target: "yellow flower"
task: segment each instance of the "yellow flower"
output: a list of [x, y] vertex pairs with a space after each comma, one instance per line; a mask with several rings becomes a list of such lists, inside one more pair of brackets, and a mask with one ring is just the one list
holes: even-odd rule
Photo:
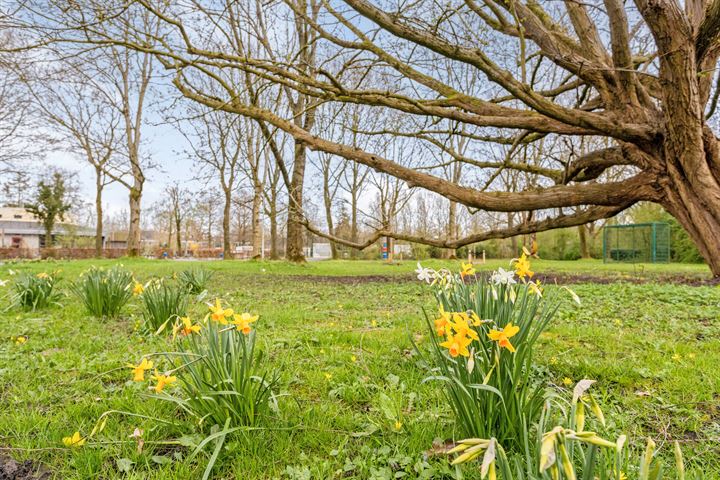
[[224, 309], [221, 305], [220, 300], [216, 298], [214, 306], [210, 305], [209, 308], [211, 312], [211, 319], [221, 324], [226, 324], [228, 323], [226, 318], [233, 316], [234, 312], [232, 309]]
[[681, 355], [676, 353], [674, 354], [673, 354], [671, 358], [675, 361], [680, 361], [681, 359]]
[[85, 441], [80, 435], [77, 430], [73, 435], [69, 437], [65, 437], [62, 439], [63, 443], [66, 447], [78, 448], [84, 445]]
[[45, 272], [41, 272], [36, 275], [37, 278], [41, 279], [45, 279], [49, 278], [49, 275]]
[[193, 325], [191, 319], [188, 317], [181, 317], [181, 323], [176, 324], [173, 328], [173, 336], [175, 337], [178, 333], [185, 336], [190, 335], [194, 333], [199, 333], [202, 327], [198, 324]]
[[475, 312], [471, 312], [470, 318], [472, 321], [472, 325], [474, 326], [478, 326], [482, 324], [482, 320], [480, 318]]
[[447, 348], [451, 357], [463, 356], [468, 357], [469, 355], [468, 345], [472, 342], [472, 339], [460, 334], [453, 335], [449, 335], [446, 341], [440, 344], [440, 346]]
[[134, 296], [138, 296], [144, 292], [144, 287], [141, 283], [136, 281], [134, 284], [132, 292]]
[[156, 393], [160, 393], [166, 385], [171, 385], [177, 381], [177, 376], [171, 376], [160, 374], [156, 370], [154, 375], [152, 377], [157, 383], [154, 389]]
[[688, 356], [691, 359], [695, 359], [696, 355], [695, 353], [689, 353]]
[[478, 341], [479, 337], [476, 331], [472, 329], [468, 323], [469, 318], [467, 314], [463, 312], [456, 312], [452, 314], [453, 320], [450, 324], [451, 327], [456, 334], [462, 336], [468, 336], [472, 340]]
[[133, 381], [139, 382], [144, 380], [144, 371], [149, 370], [153, 368], [153, 362], [146, 359], [148, 358], [143, 358], [140, 364], [136, 365], [128, 364], [127, 367], [133, 369]]
[[515, 273], [519, 278], [523, 279], [527, 276], [529, 278], [533, 278], [534, 272], [530, 270], [530, 263], [525, 253], [523, 253], [519, 258], [515, 260]]
[[461, 263], [461, 269], [460, 274], [462, 278], [466, 277], [467, 276], [473, 275], [476, 273], [472, 263], [468, 262], [469, 263]]
[[351, 360], [353, 363], [357, 362], [357, 357], [354, 355], [351, 356]]
[[434, 320], [436, 332], [438, 336], [443, 336], [447, 333], [446, 329], [450, 322], [450, 315], [444, 309], [441, 304], [439, 312], [440, 317]]
[[568, 377], [564, 377], [562, 380], [563, 385], [568, 386], [572, 385], [572, 379]]
[[239, 315], [234, 313], [233, 317], [234, 319], [231, 323], [236, 326], [237, 330], [242, 332], [244, 335], [248, 335], [251, 331], [251, 327], [250, 324], [256, 321], [259, 317], [256, 315], [252, 315], [246, 312]]
[[15, 339], [15, 343], [16, 345], [20, 345], [24, 344], [27, 340], [28, 337], [23, 335], [19, 336], [18, 335]]
[[559, 362], [558, 361], [557, 357], [553, 356], [550, 359], [550, 363], [551, 365], [555, 365]]
[[511, 352], [515, 352], [516, 350], [509, 340], [509, 339], [515, 335], [519, 332], [519, 327], [512, 325], [512, 322], [509, 322], [505, 327], [499, 330], [491, 329], [487, 336], [493, 341], [497, 341], [501, 348], [507, 348]]
[[371, 322], [371, 326], [374, 328], [378, 326], [378, 324], [376, 320], [372, 320]]
[[332, 377], [333, 375], [330, 373], [324, 373], [324, 376], [327, 381], [329, 381]]
[[394, 429], [397, 431], [400, 431], [402, 429], [403, 423], [398, 420], [397, 419], [394, 425]]

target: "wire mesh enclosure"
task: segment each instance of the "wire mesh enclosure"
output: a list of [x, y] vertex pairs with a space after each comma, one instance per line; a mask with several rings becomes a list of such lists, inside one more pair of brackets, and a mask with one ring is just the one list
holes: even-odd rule
[[603, 230], [603, 262], [658, 263], [664, 263], [669, 262], [671, 249], [671, 232], [669, 223], [659, 222], [622, 225], [615, 225], [605, 226]]

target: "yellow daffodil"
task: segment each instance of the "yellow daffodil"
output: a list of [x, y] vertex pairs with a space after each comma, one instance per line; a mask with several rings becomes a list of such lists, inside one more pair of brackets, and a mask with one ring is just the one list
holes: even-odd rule
[[434, 320], [435, 329], [438, 336], [444, 336], [447, 332], [447, 328], [450, 322], [451, 317], [444, 309], [441, 304], [439, 312], [440, 316]]
[[68, 447], [78, 448], [84, 445], [85, 439], [81, 437], [79, 432], [77, 430], [72, 436], [68, 437], [64, 437], [62, 440], [64, 445]]
[[468, 262], [469, 263], [461, 263], [461, 269], [460, 274], [462, 278], [473, 275], [476, 273], [472, 263]]
[[151, 378], [157, 382], [154, 388], [155, 392], [158, 393], [162, 392], [162, 391], [166, 385], [171, 385], [177, 381], [177, 376], [170, 376], [158, 373], [156, 369], [155, 374]]
[[211, 319], [221, 324], [225, 325], [228, 323], [227, 318], [233, 316], [234, 312], [232, 309], [224, 309], [221, 304], [220, 300], [216, 298], [214, 306], [210, 304], [209, 308], [211, 313]]
[[543, 287], [541, 287], [541, 283], [539, 280], [535, 282], [532, 282], [532, 281], [528, 283], [528, 287], [530, 291], [531, 294], [537, 295], [542, 298], [543, 291]]
[[512, 325], [512, 322], [509, 322], [505, 327], [499, 330], [491, 329], [487, 336], [493, 341], [497, 341], [501, 348], [507, 348], [511, 352], [515, 352], [516, 350], [514, 346], [511, 343], [509, 339], [515, 335], [519, 332], [519, 327]]
[[454, 335], [449, 335], [446, 341], [440, 344], [440, 346], [447, 348], [449, 352], [450, 356], [454, 358], [460, 355], [462, 356], [469, 357], [469, 352], [468, 347], [473, 340], [461, 334], [456, 334]]
[[137, 296], [143, 293], [145, 288], [142, 284], [136, 281], [133, 287], [132, 292], [134, 296]]
[[519, 258], [515, 260], [515, 273], [519, 278], [524, 279], [525, 277], [532, 278], [534, 272], [530, 270], [530, 263], [525, 253], [523, 253]]
[[188, 317], [181, 317], [181, 323], [176, 324], [173, 328], [173, 334], [174, 338], [178, 333], [184, 336], [190, 335], [194, 333], [199, 333], [202, 327], [198, 324], [193, 325], [191, 319]]
[[481, 319], [475, 312], [471, 312], [470, 317], [473, 326], [478, 326], [482, 324], [483, 323]]
[[39, 273], [35, 276], [39, 279], [45, 279], [49, 278], [49, 275], [45, 272], [40, 272], [42, 273]]
[[153, 362], [146, 359], [148, 358], [143, 358], [140, 364], [136, 365], [128, 364], [127, 367], [132, 369], [133, 373], [133, 381], [139, 382], [144, 381], [144, 374], [145, 370], [149, 370], [153, 368]]
[[469, 337], [472, 341], [473, 340], [479, 341], [479, 337], [476, 331], [469, 326], [468, 322], [469, 318], [466, 313], [462, 312], [463, 313], [453, 313], [453, 319], [450, 325], [452, 329], [457, 335]]
[[229, 323], [235, 325], [237, 330], [242, 332], [245, 335], [249, 335], [251, 331], [251, 323], [255, 322], [259, 317], [256, 315], [252, 315], [246, 312], [241, 314], [234, 314], [233, 317], [234, 320]]

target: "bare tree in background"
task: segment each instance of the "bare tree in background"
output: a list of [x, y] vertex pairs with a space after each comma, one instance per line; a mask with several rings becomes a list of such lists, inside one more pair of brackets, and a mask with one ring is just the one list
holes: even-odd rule
[[35, 100], [34, 104], [42, 117], [56, 127], [55, 131], [60, 133], [60, 140], [64, 145], [67, 152], [80, 155], [94, 170], [95, 178], [95, 255], [100, 258], [103, 252], [103, 216], [103, 192], [106, 186], [114, 181], [107, 174], [111, 160], [120, 148], [123, 138], [119, 128], [121, 117], [117, 109], [113, 108], [113, 103], [106, 93], [86, 77], [78, 74], [76, 65], [74, 68], [58, 70], [52, 69], [43, 73], [37, 72], [25, 78], [29, 90]]

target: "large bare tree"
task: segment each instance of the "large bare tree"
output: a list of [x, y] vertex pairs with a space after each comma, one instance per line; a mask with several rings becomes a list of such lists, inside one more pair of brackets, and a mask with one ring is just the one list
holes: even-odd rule
[[[456, 239], [416, 237], [381, 228], [359, 248], [384, 235], [451, 248], [483, 240], [577, 225], [613, 216], [642, 200], [658, 203], [671, 213], [688, 232], [716, 276], [720, 271], [720, 156], [715, 117], [719, 89], [713, 83], [720, 50], [720, 2], [713, 0], [637, 0], [625, 3], [615, 0], [544, 2], [513, 0], [421, 0], [410, 2], [355, 0], [306, 2], [293, 0], [267, 5], [267, 9], [289, 10], [312, 30], [313, 62], [307, 62], [308, 44], [291, 60], [262, 54], [242, 55], [214, 48], [197, 23], [239, 31], [253, 30], [254, 19], [227, 16], [223, 0], [210, 10], [189, 2], [164, 11], [165, 1], [137, 0], [132, 8], [145, 8], [168, 27], [168, 34], [155, 46], [142, 39], [147, 32], [136, 32], [135, 39], [105, 37], [100, 41], [152, 54], [174, 75], [173, 82], [183, 95], [208, 106], [252, 118], [292, 136], [297, 146], [334, 154], [405, 181], [408, 186], [425, 188], [474, 210], [535, 213], [525, 222]], [[429, 136], [445, 134], [450, 125], [459, 123], [468, 127], [456, 132], [474, 142], [514, 148], [550, 137], [606, 139], [609, 146], [562, 160], [549, 155], [541, 165], [514, 161], [512, 156], [500, 162], [477, 155], [483, 149], [472, 147], [458, 161], [468, 164], [461, 181], [455, 182], [430, 169], [410, 168], [380, 154], [328, 139], [297, 120], [300, 108], [287, 115], [244, 100], [238, 85], [226, 83], [218, 72], [224, 69], [238, 69], [303, 96], [305, 107], [315, 101], [370, 105], [380, 111], [390, 109], [423, 120]], [[534, 187], [515, 192], [499, 191], [479, 181], [499, 169], [529, 173], [539, 178]], [[101, 15], [88, 8], [79, 27], [100, 37], [92, 22], [114, 21], [105, 9]], [[219, 97], [197, 88], [191, 78], [198, 73], [217, 83], [224, 95]], [[454, 65], [470, 67], [480, 80], [469, 86], [450, 73]], [[617, 180], [605, 173], [626, 165], [629, 173]]]

